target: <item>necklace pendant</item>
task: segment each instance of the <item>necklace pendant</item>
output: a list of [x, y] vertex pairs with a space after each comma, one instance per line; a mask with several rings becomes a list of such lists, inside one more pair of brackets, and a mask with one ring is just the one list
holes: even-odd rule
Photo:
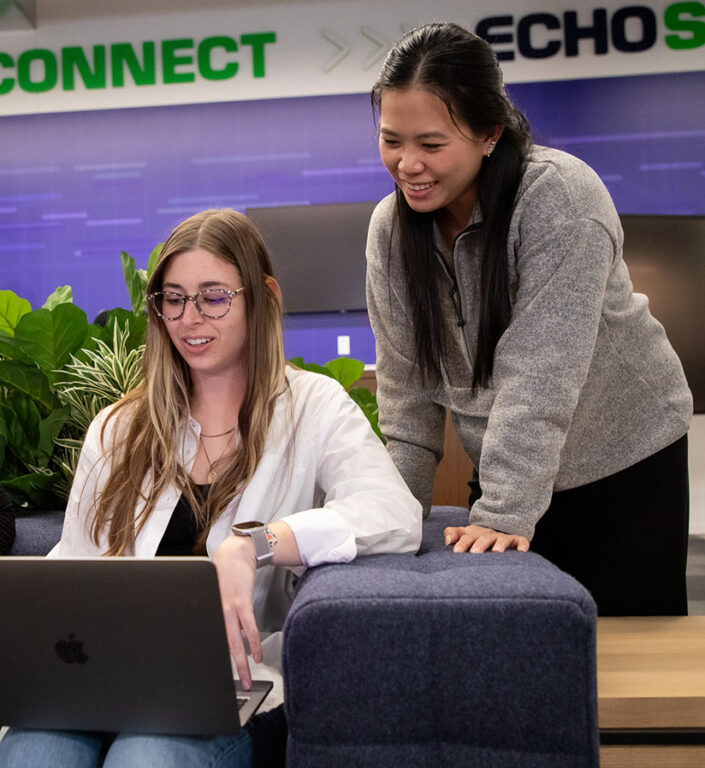
[[218, 475], [217, 471], [212, 468], [211, 468], [208, 473], [207, 478], [208, 483], [211, 484], [216, 480]]

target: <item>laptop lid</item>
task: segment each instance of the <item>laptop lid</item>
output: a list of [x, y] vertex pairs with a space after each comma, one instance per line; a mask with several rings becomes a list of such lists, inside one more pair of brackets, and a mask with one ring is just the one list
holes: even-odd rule
[[236, 691], [221, 605], [215, 566], [206, 558], [152, 558], [51, 559], [29, 557], [0, 559], [0, 725], [37, 728], [210, 735], [235, 733], [255, 711], [271, 688], [270, 681], [253, 681], [252, 691]]

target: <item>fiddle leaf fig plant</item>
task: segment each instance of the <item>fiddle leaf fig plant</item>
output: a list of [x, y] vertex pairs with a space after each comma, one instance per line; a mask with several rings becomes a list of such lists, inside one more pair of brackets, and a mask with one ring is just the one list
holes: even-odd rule
[[[62, 286], [52, 293], [41, 308], [33, 309], [28, 301], [7, 290], [0, 290], [0, 483], [15, 503], [41, 509], [62, 507], [73, 475], [74, 457], [69, 446], [82, 441], [86, 426], [77, 417], [79, 406], [64, 395], [76, 365], [89, 366], [109, 357], [118, 344], [117, 354], [140, 359], [146, 328], [146, 318], [141, 304], [145, 301], [147, 276], [145, 271], [135, 269], [134, 261], [129, 258], [123, 261], [123, 270], [138, 310], [129, 311], [119, 308], [106, 312], [105, 326], [89, 323], [84, 311], [74, 304], [70, 286]], [[121, 397], [122, 390], [116, 389], [112, 401]]]

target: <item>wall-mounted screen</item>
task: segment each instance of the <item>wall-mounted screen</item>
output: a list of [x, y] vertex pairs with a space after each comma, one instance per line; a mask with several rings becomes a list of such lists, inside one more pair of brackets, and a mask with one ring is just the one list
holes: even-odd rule
[[648, 295], [651, 313], [663, 324], [669, 339], [681, 359], [694, 399], [696, 413], [705, 412], [705, 216], [663, 216], [621, 215], [624, 232], [624, 256], [636, 291]]
[[365, 283], [365, 252], [368, 223], [375, 206], [374, 202], [350, 203], [254, 208], [246, 209], [246, 215], [255, 222], [270, 252], [276, 276], [282, 288], [285, 314], [366, 310]]

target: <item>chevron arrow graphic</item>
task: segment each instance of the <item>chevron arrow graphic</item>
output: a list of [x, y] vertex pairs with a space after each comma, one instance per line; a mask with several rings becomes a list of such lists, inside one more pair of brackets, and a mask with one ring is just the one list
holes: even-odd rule
[[340, 63], [349, 53], [351, 49], [347, 42], [330, 30], [323, 30], [321, 34], [323, 38], [337, 49], [336, 53], [324, 63], [323, 68], [324, 73], [328, 73]]
[[365, 26], [360, 28], [361, 34], [368, 40], [376, 46], [376, 50], [373, 51], [371, 55], [367, 57], [363, 63], [363, 69], [367, 70], [371, 68], [380, 61], [387, 51], [391, 46], [389, 42], [368, 27]]

